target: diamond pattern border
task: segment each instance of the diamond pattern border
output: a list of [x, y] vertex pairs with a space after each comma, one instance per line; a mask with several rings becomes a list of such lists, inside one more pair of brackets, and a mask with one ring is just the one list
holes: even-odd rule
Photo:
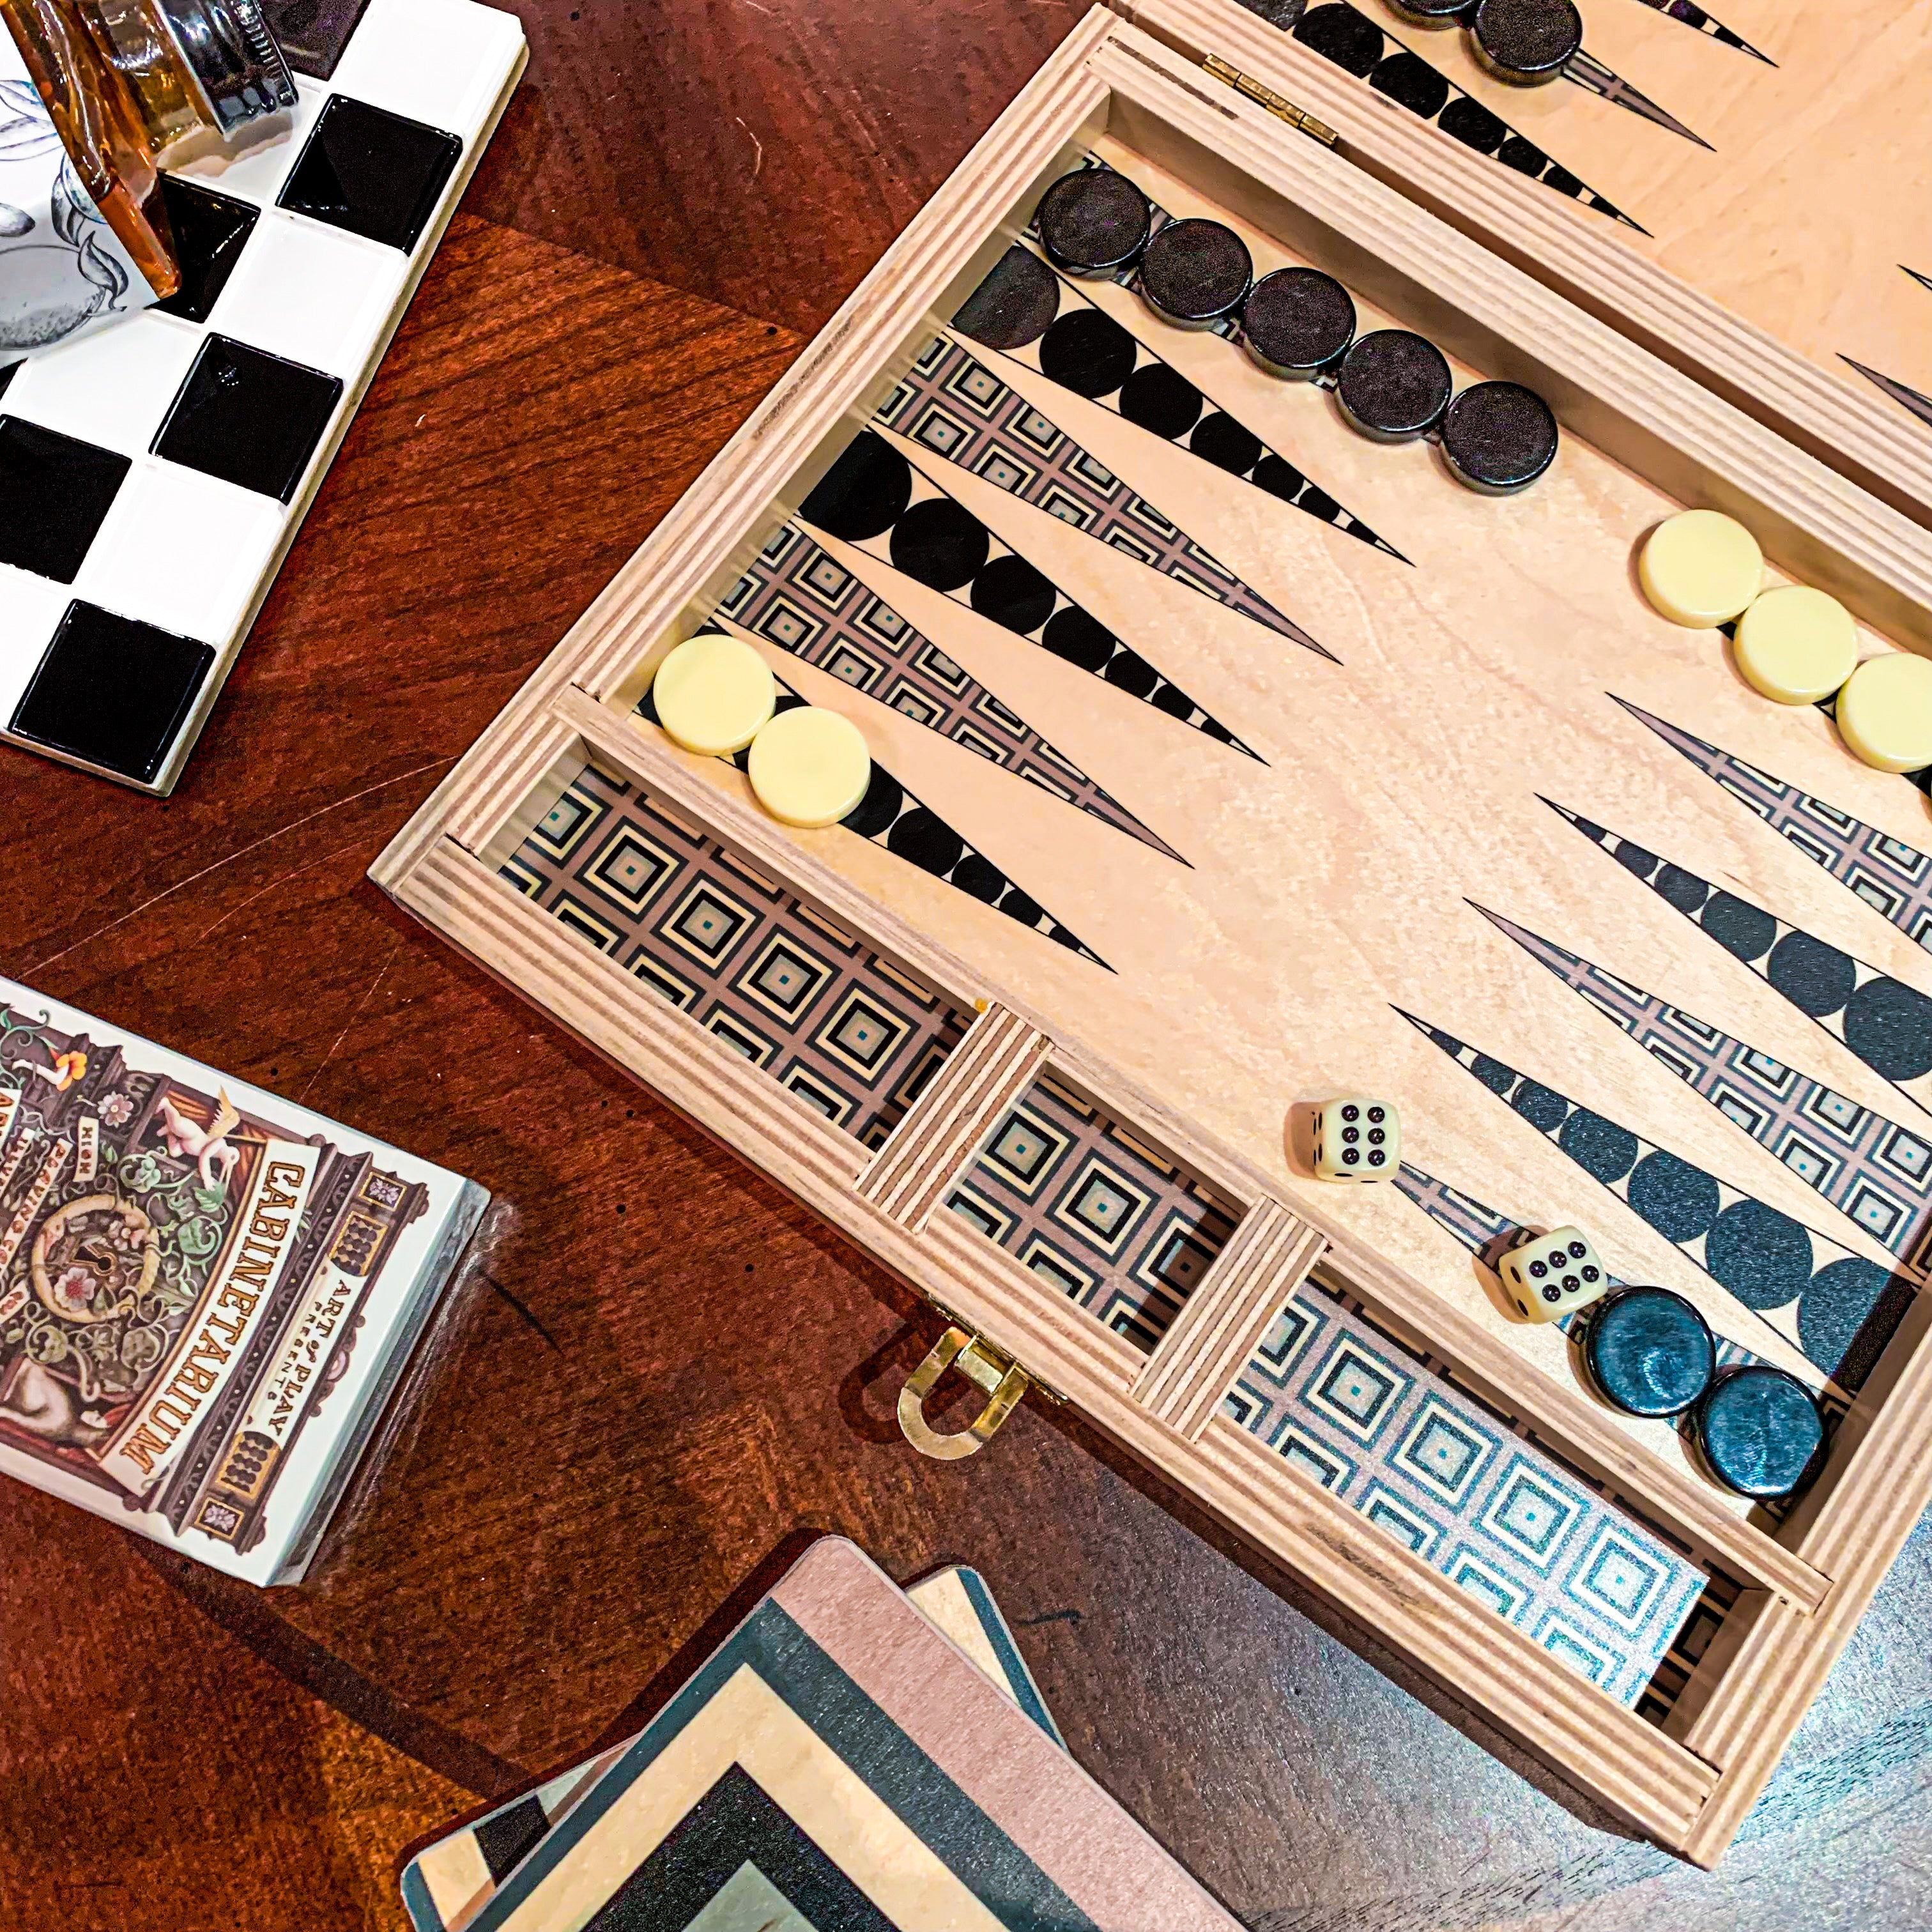
[[500, 872], [515, 888], [775, 1078], [787, 1091], [870, 1148], [880, 1146], [963, 1036], [970, 1018], [886, 962], [643, 790], [588, 764]]
[[1223, 1406], [1234, 1421], [1478, 1600], [1628, 1706], [1643, 1698], [1708, 1582], [1705, 1573], [1454, 1383], [1427, 1355], [1411, 1351], [1370, 1321], [1358, 1303], [1311, 1281], [1281, 1311]]
[[1022, 1096], [995, 1130], [946, 1202], [947, 1208], [1116, 1332], [1150, 1352], [1232, 1232], [1238, 1214], [1194, 1177], [1142, 1144], [1118, 1121], [1050, 1076], [1043, 1076]]

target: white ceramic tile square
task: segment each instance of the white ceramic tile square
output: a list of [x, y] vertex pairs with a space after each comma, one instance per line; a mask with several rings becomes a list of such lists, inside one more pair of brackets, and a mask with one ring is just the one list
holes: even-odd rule
[[10, 718], [74, 594], [70, 589], [28, 572], [0, 564], [0, 724]]
[[150, 310], [87, 338], [32, 356], [20, 365], [5, 395], [5, 412], [99, 446], [132, 456], [145, 453], [166, 416], [200, 345], [201, 332], [192, 326]]
[[500, 84], [502, 70], [521, 35], [517, 22], [507, 14], [482, 18], [467, 0], [372, 0], [332, 80], [334, 91], [442, 129], [460, 132], [479, 119]]
[[240, 620], [261, 575], [271, 561], [286, 520], [281, 506], [254, 491], [158, 460], [138, 466], [124, 484], [74, 585], [74, 593], [109, 610], [150, 622], [180, 635], [220, 646]]
[[332, 90], [325, 85], [297, 76], [298, 102], [291, 115], [290, 129], [232, 160], [212, 155], [188, 163], [176, 172], [230, 195], [266, 207], [272, 206], [287, 176], [303, 151], [314, 122]]
[[394, 305], [409, 269], [410, 258], [396, 249], [272, 209], [262, 215], [208, 318], [209, 329], [329, 374], [352, 379], [380, 340], [382, 316]]

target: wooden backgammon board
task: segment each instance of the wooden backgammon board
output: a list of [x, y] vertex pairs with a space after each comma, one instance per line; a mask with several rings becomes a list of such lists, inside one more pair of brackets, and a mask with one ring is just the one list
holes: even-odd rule
[[[1757, 532], [1773, 573], [1832, 591], [1858, 617], [1864, 655], [1932, 646], [1932, 536], [1911, 514], [1932, 463], [1914, 451], [1880, 501], [1864, 472], [1922, 430], [1868, 382], [1828, 376], [1634, 251], [1603, 210], [1476, 151], [1226, 0], [1159, 0], [1077, 28], [374, 869], [400, 903], [768, 1174], [925, 1295], [954, 1323], [901, 1402], [908, 1434], [930, 1454], [970, 1454], [1030, 1387], [1069, 1404], [1622, 1817], [1686, 1858], [1712, 1863], [1735, 1834], [1932, 1488], [1924, 1244], [1932, 1222], [1932, 1000], [1925, 997], [1925, 798], [1912, 782], [1855, 762], [1821, 710], [1774, 706], [1745, 687], [1718, 635], [1666, 624], [1638, 594], [1633, 562], [1647, 533], [1685, 504], [1727, 510]], [[1270, 374], [1226, 327], [1178, 328], [1148, 305], [1137, 274], [1060, 274], [1033, 226], [1049, 185], [1096, 172], [1127, 182], [1166, 222], [1217, 223], [1264, 272], [1312, 266], [1346, 285], [1362, 330], [1416, 329], [1446, 355], [1455, 386], [1514, 380], [1546, 399], [1563, 427], [1555, 466], [1523, 495], [1467, 490], [1433, 449], [1358, 435], [1325, 386]], [[1731, 1365], [1768, 1364], [1804, 1384], [1833, 1426], [1823, 1468], [1791, 1505], [1762, 1508], [1714, 1483], [1678, 1429], [1612, 1411], [1582, 1381], [1565, 1330], [1521, 1320], [1491, 1265], [1522, 1229], [1585, 1225], [1613, 1276], [1690, 1300]], [[865, 799], [840, 824], [796, 832], [760, 812], [737, 763], [681, 752], [656, 724], [650, 685], [668, 652], [706, 629], [752, 641], [788, 694], [850, 718], [874, 760]], [[1402, 1114], [1400, 1171], [1378, 1186], [1326, 1184], [1310, 1172], [1310, 1108], [1347, 1092], [1382, 1095]], [[920, 1400], [949, 1366], [987, 1391], [974, 1430], [937, 1434]], [[1665, 19], [1697, 51], [1766, 64]]]

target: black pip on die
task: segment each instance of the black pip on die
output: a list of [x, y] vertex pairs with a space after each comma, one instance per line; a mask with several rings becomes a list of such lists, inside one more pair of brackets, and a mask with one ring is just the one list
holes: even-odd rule
[[1531, 1322], [1548, 1324], [1603, 1297], [1609, 1284], [1604, 1268], [1588, 1238], [1575, 1226], [1564, 1226], [1527, 1242], [1502, 1257], [1499, 1272], [1520, 1312]]
[[1317, 1110], [1313, 1123], [1312, 1148], [1315, 1170], [1322, 1178], [1345, 1180], [1369, 1180], [1385, 1178], [1394, 1173], [1400, 1160], [1400, 1132], [1397, 1114], [1394, 1105], [1358, 1095], [1332, 1100]]

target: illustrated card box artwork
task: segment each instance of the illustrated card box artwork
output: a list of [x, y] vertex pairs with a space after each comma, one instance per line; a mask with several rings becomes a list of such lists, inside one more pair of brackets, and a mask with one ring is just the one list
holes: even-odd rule
[[[418, 1932], [466, 1932], [506, 1880], [568, 1813], [574, 1804], [632, 1747], [633, 1738], [608, 1748], [436, 1841], [410, 1862], [402, 1874], [403, 1898]], [[983, 1578], [970, 1568], [956, 1564], [909, 1588], [906, 1599], [964, 1652], [988, 1678], [1058, 1744], [1064, 1744]]]
[[244, 1580], [262, 1584], [297, 1581], [488, 1199], [483, 1190], [463, 1179], [9, 982], [0, 980], [0, 1469]]
[[1238, 1924], [1023, 1712], [849, 1541], [830, 1538], [816, 1544], [527, 1856], [473, 1922], [469, 1932], [712, 1931], [718, 1927], [812, 1928], [817, 1932], [979, 1931], [1230, 1932]]
[[[163, 178], [163, 192], [183, 272], [176, 295], [73, 340], [9, 338], [0, 293], [0, 736], [159, 795], [170, 792], [522, 70], [527, 50], [514, 15], [462, 0], [286, 0], [267, 9], [295, 70], [298, 99], [286, 130], [236, 157], [204, 157]], [[142, 291], [113, 292], [121, 272], [89, 238], [108, 232], [66, 211], [3, 251], [73, 237], [94, 279], [81, 284], [102, 305], [137, 308]], [[8, 144], [10, 39], [0, 32], [0, 150]]]

